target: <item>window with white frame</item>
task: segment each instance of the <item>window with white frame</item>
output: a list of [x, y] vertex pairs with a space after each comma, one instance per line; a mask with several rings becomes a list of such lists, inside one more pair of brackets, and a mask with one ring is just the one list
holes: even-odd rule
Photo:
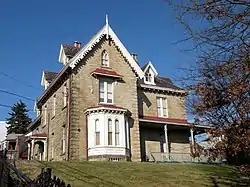
[[100, 145], [100, 126], [99, 119], [96, 119], [95, 122], [95, 145]]
[[158, 117], [168, 117], [167, 104], [167, 100], [166, 98], [158, 97], [157, 98], [157, 111]]
[[100, 80], [99, 87], [99, 99], [100, 103], [105, 103], [112, 104], [113, 102], [113, 82], [109, 81], [106, 81]]
[[53, 98], [53, 116], [55, 116], [56, 110], [56, 95], [54, 95]]
[[101, 61], [101, 65], [105, 67], [108, 67], [109, 65], [109, 56], [106, 50], [105, 49], [102, 53]]
[[63, 126], [62, 133], [62, 153], [64, 154], [66, 151], [66, 130], [65, 126]]
[[115, 122], [115, 144], [116, 146], [120, 144], [119, 139], [120, 131], [119, 124], [119, 120], [116, 119]]
[[110, 119], [108, 119], [108, 145], [112, 145], [112, 138], [113, 134], [112, 129], [112, 120]]
[[67, 84], [64, 84], [63, 91], [63, 107], [66, 107], [67, 103]]
[[153, 71], [149, 68], [148, 69], [145, 73], [145, 78], [144, 76], [145, 83], [154, 84], [154, 75]]
[[152, 82], [152, 74], [149, 72], [148, 71], [145, 75], [145, 78], [147, 82]]

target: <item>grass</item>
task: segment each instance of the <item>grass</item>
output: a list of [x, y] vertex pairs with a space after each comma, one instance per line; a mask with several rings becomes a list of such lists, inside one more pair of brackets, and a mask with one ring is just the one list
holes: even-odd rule
[[113, 186], [122, 187], [137, 187], [141, 186], [146, 187], [175, 187], [179, 186], [184, 187], [190, 186], [194, 187], [211, 186], [249, 186], [247, 179], [232, 167], [224, 166], [189, 164], [166, 164], [144, 163], [125, 162], [121, 163], [101, 162], [47, 162], [25, 161], [18, 161], [16, 164], [21, 171], [34, 179], [40, 172], [42, 167], [51, 167], [53, 173], [74, 187], [85, 187], [83, 186], [91, 187], [102, 186], [109, 187]]

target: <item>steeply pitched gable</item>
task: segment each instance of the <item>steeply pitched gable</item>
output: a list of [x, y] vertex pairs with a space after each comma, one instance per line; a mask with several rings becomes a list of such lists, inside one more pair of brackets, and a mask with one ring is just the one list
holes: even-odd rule
[[134, 70], [138, 77], [143, 78], [144, 76], [144, 74], [138, 64], [131, 55], [121, 42], [107, 22], [106, 24], [90, 41], [74, 56], [71, 60], [69, 65], [72, 69], [75, 68], [78, 63], [92, 50], [94, 46], [95, 46], [100, 42], [103, 37], [109, 38], [113, 41], [116, 46], [120, 51], [131, 67]]

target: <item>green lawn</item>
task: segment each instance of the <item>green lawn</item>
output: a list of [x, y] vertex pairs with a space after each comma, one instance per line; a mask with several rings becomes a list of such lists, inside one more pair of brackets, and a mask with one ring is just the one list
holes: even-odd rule
[[95, 186], [103, 186], [107, 187], [112, 186], [125, 187], [130, 186], [158, 187], [179, 186], [183, 187], [188, 186], [196, 187], [207, 186], [249, 186], [247, 183], [246, 178], [236, 171], [233, 167], [223, 166], [206, 165], [184, 164], [166, 164], [144, 163], [136, 163], [130, 162], [126, 163], [96, 162], [43, 162], [43, 163], [32, 161], [20, 161], [16, 164], [19, 169], [32, 178], [38, 175], [41, 167], [51, 167], [54, 174], [69, 183], [74, 187]]

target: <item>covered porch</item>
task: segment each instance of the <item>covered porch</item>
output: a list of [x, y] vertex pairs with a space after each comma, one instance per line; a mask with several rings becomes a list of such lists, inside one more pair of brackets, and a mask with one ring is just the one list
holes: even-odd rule
[[145, 116], [139, 119], [140, 123], [141, 151], [141, 155], [142, 161], [179, 161], [177, 162], [186, 161], [191, 161], [192, 159], [191, 154], [193, 146], [195, 143], [195, 135], [197, 135], [205, 132], [206, 127], [200, 126], [194, 126], [186, 120], [165, 118], [151, 117]]
[[33, 134], [28, 137], [26, 141], [28, 146], [28, 160], [35, 160], [46, 161], [47, 159], [47, 135], [45, 133], [41, 133], [39, 134]]

